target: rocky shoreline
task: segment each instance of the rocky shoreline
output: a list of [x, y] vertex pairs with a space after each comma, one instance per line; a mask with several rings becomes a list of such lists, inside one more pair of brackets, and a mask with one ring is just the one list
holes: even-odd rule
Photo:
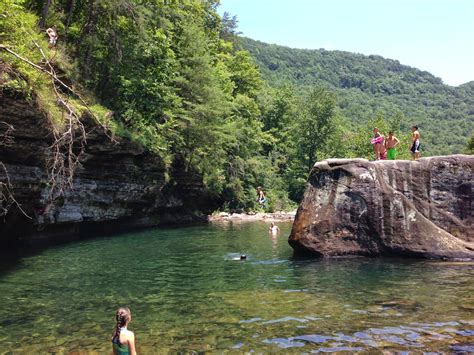
[[293, 222], [296, 215], [296, 210], [294, 211], [288, 211], [290, 212], [281, 211], [273, 213], [265, 213], [261, 212], [255, 213], [233, 213], [221, 212], [217, 214], [208, 217], [208, 221], [212, 223], [219, 222], [253, 222], [257, 221], [274, 222]]

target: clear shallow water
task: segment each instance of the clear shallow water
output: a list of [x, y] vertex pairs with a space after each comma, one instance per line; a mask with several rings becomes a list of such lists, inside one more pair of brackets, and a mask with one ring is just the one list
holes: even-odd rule
[[[136, 332], [139, 353], [194, 352], [279, 352], [290, 353], [399, 350], [422, 352], [474, 352], [474, 264], [372, 259], [308, 260], [294, 259], [287, 240], [291, 225], [281, 223], [282, 234], [276, 238], [271, 238], [264, 223], [227, 224], [176, 229], [161, 229], [85, 241], [48, 249], [38, 254], [21, 259], [13, 266], [0, 271], [0, 352], [27, 353], [97, 353], [110, 352], [110, 336], [114, 323], [114, 313], [117, 306], [126, 305], [132, 308], [133, 320], [129, 328]], [[247, 261], [232, 260], [241, 253], [247, 254]]]

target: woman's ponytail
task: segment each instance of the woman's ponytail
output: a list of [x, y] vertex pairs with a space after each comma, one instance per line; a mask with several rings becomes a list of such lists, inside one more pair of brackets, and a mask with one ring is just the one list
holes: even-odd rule
[[119, 308], [116, 313], [116, 325], [113, 336], [112, 341], [117, 343], [120, 344], [120, 338], [121, 328], [122, 328], [130, 321], [131, 317], [131, 313], [129, 309], [127, 308]]

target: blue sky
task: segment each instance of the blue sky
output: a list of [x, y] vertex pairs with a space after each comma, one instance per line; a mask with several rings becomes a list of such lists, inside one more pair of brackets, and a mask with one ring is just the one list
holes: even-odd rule
[[221, 0], [220, 15], [225, 11], [237, 16], [239, 23], [239, 29], [245, 36], [266, 42], [298, 48], [341, 50], [366, 54], [375, 54], [398, 60], [404, 64], [428, 71], [441, 78], [447, 84], [454, 86], [474, 80], [474, 0]]

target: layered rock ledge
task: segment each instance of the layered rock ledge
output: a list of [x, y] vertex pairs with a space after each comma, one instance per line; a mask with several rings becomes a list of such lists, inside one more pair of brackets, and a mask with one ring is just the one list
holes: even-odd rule
[[474, 259], [474, 219], [473, 176], [474, 156], [464, 155], [453, 155], [425, 158], [416, 161], [380, 161], [370, 162], [364, 159], [330, 159], [316, 163], [310, 175], [303, 199], [298, 209], [289, 242], [297, 254], [308, 254], [320, 257], [355, 256], [397, 256], [423, 258], [459, 258]]
[[[205, 220], [214, 207], [204, 186], [201, 176], [177, 159], [168, 167], [159, 155], [149, 152], [140, 145], [128, 139], [117, 137], [111, 141], [109, 132], [89, 118], [82, 117], [87, 133], [87, 144], [79, 166], [74, 176], [72, 187], [62, 196], [52, 201], [48, 199], [50, 180], [48, 176], [48, 160], [51, 154], [52, 132], [45, 114], [38, 109], [33, 100], [21, 94], [7, 94], [2, 95], [0, 102], [0, 121], [13, 127], [9, 144], [0, 144], [0, 182], [10, 182], [14, 196], [27, 216], [14, 205], [9, 209], [8, 213], [0, 218], [0, 245], [71, 240], [97, 233], [121, 231], [127, 229], [173, 223], [192, 223]], [[5, 201], [0, 198], [0, 207]]]

